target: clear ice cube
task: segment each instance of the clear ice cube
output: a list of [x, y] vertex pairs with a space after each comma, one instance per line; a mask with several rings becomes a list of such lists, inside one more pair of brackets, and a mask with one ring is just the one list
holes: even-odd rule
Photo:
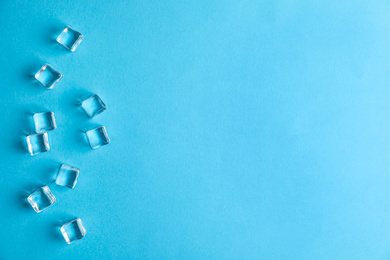
[[91, 148], [96, 149], [104, 145], [107, 145], [110, 141], [110, 140], [107, 134], [106, 130], [104, 126], [101, 126], [94, 129], [87, 131], [86, 134]]
[[95, 94], [82, 102], [81, 105], [87, 115], [92, 118], [103, 112], [107, 108], [103, 101], [102, 100], [99, 95]]
[[27, 136], [26, 139], [29, 153], [32, 155], [35, 155], [43, 152], [47, 152], [50, 148], [48, 139], [48, 135], [45, 131], [44, 133], [34, 134]]
[[50, 190], [48, 186], [43, 186], [30, 195], [27, 200], [30, 203], [34, 210], [38, 213], [45, 209], [56, 202], [56, 199]]
[[57, 71], [50, 65], [48, 64], [44, 64], [41, 69], [35, 74], [35, 78], [45, 87], [49, 89], [51, 89], [62, 79], [63, 75]]
[[75, 186], [77, 182], [77, 179], [79, 175], [79, 171], [81, 171], [77, 168], [73, 167], [63, 164], [62, 164], [59, 169], [56, 180], [56, 184], [61, 186], [65, 186], [71, 188], [72, 190]]
[[69, 50], [73, 52], [75, 51], [83, 39], [83, 35], [68, 26], [68, 27], [65, 28], [57, 38], [57, 42], [59, 43]]
[[61, 232], [65, 240], [68, 244], [70, 244], [75, 241], [82, 239], [86, 234], [86, 231], [84, 227], [80, 218], [77, 218], [65, 224], [61, 227]]
[[57, 126], [56, 125], [54, 114], [53, 112], [44, 112], [42, 113], [37, 113], [33, 115], [33, 117], [35, 125], [36, 133], [41, 133], [49, 131], [56, 129]]

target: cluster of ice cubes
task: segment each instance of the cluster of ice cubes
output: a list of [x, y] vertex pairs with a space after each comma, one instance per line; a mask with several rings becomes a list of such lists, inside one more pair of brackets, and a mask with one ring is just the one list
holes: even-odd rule
[[[35, 128], [35, 132], [26, 137], [28, 152], [33, 156], [50, 150], [49, 139], [48, 132], [56, 129], [57, 125], [54, 113], [51, 111], [36, 113], [32, 116]], [[34, 210], [38, 213], [42, 211], [55, 203], [56, 199], [48, 186], [43, 186], [28, 196], [27, 200]], [[41, 68], [35, 75], [35, 79], [48, 89], [53, 89], [56, 85], [64, 76], [49, 64], [44, 64]], [[80, 169], [62, 163], [58, 170], [55, 182], [57, 185], [67, 187], [71, 189], [75, 187], [79, 175]], [[66, 242], [69, 244], [84, 237], [86, 233], [86, 231], [80, 218], [76, 218], [65, 224], [61, 227], [61, 232]], [[83, 109], [88, 117], [93, 118], [105, 111], [107, 107], [99, 95], [93, 94], [80, 103], [81, 108]], [[71, 52], [75, 51], [83, 39], [83, 35], [68, 26], [61, 33], [56, 40]], [[110, 141], [105, 126], [100, 126], [85, 132], [85, 135], [92, 149], [96, 149], [102, 146], [107, 145]]]
[[[26, 198], [34, 210], [38, 213], [44, 210], [55, 203], [56, 199], [48, 186], [43, 186], [38, 189]], [[61, 228], [61, 232], [66, 242], [69, 244], [84, 237], [86, 233], [85, 229], [80, 218], [78, 218], [64, 224]], [[62, 164], [58, 170], [58, 171], [55, 183], [58, 185], [67, 187], [73, 189], [76, 185], [80, 170], [78, 168], [72, 167], [68, 165]]]

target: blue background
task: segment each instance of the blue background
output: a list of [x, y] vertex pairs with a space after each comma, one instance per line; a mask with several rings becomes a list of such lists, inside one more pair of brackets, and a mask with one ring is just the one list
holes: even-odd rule
[[[0, 134], [0, 259], [390, 259], [390, 3], [386, 1], [202, 1], [22, 1], [1, 0], [0, 5], [0, 87]], [[31, 157], [26, 150], [23, 137], [30, 131], [29, 118], [30, 112], [54, 111], [59, 128], [49, 133], [50, 152]], [[43, 184], [49, 184], [58, 202], [38, 215], [26, 202], [27, 195]], [[60, 162], [81, 168], [79, 180], [74, 190], [59, 189], [52, 182]], [[83, 240], [67, 246], [60, 233], [59, 226], [75, 217], [82, 219], [88, 233]], [[46, 90], [31, 77], [47, 61], [65, 76], [53, 90]], [[97, 92], [109, 108], [95, 119], [88, 119], [77, 105], [77, 100]], [[84, 34], [84, 40], [74, 54], [53, 41], [67, 24]], [[96, 150], [90, 149], [81, 131], [99, 125], [105, 125], [112, 143]]]

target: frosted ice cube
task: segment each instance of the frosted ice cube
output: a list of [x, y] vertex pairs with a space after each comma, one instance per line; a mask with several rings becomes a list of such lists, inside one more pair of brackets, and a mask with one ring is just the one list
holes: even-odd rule
[[95, 94], [82, 102], [81, 105], [87, 115], [92, 118], [103, 112], [107, 108], [103, 101], [102, 100], [99, 95]]
[[74, 30], [68, 26], [68, 27], [65, 28], [57, 38], [57, 42], [58, 42], [66, 48], [71, 51], [74, 52], [77, 48], [83, 39], [83, 35], [80, 33]]
[[107, 134], [106, 130], [104, 126], [101, 126], [94, 129], [87, 131], [86, 134], [91, 148], [96, 149], [104, 145], [107, 145], [110, 141], [110, 140]]
[[33, 115], [33, 117], [35, 125], [36, 133], [41, 133], [53, 130], [57, 128], [55, 120], [54, 113], [52, 112], [45, 112], [41, 113], [37, 113]]
[[28, 149], [28, 150], [31, 155], [35, 155], [40, 153], [43, 152], [47, 152], [50, 148], [48, 139], [48, 135], [45, 131], [44, 133], [34, 134], [27, 136], [26, 141], [27, 141]]
[[49, 89], [51, 89], [62, 79], [63, 75], [57, 71], [50, 65], [48, 64], [44, 64], [41, 69], [35, 74], [35, 78], [45, 87]]
[[79, 175], [79, 171], [81, 171], [77, 168], [73, 167], [63, 164], [62, 164], [59, 169], [58, 174], [56, 180], [56, 184], [61, 186], [65, 186], [71, 188], [72, 190], [75, 186], [77, 182], [77, 179]]
[[86, 231], [84, 227], [80, 218], [77, 218], [65, 224], [61, 227], [61, 232], [65, 240], [68, 244], [70, 244], [75, 241], [82, 239], [86, 234]]
[[30, 203], [34, 210], [38, 213], [45, 209], [56, 202], [56, 199], [50, 190], [48, 186], [43, 186], [30, 195], [27, 200]]

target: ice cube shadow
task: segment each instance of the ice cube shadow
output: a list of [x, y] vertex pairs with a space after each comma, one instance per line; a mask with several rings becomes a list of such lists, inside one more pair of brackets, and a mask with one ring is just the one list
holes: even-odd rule
[[61, 230], [61, 226], [57, 224], [56, 220], [49, 225], [47, 225], [47, 231], [48, 239], [50, 239], [52, 241], [59, 242], [57, 243], [62, 242], [65, 244], [66, 244], [66, 242], [63, 237], [60, 228]]
[[47, 186], [51, 186], [55, 181], [55, 180], [59, 166], [60, 168], [61, 163], [57, 161], [53, 161], [47, 162], [45, 159], [44, 163], [41, 163], [34, 173], [36, 177], [43, 181]]
[[79, 88], [75, 90], [69, 91], [63, 94], [63, 98], [64, 102], [63, 107], [68, 110], [70, 110], [67, 112], [71, 113], [71, 115], [75, 117], [76, 116], [84, 121], [89, 118], [81, 106], [82, 101], [83, 101], [93, 94], [93, 93], [88, 90]]
[[63, 46], [57, 42], [57, 38], [66, 27], [67, 25], [63, 22], [56, 19], [50, 19], [50, 21], [44, 24], [40, 33], [40, 37], [42, 40], [42, 44], [45, 48], [46, 46], [46, 51], [52, 54], [57, 54], [59, 53], [64, 54], [68, 54], [72, 53]]
[[87, 152], [91, 150], [89, 146], [88, 140], [86, 139], [85, 132], [86, 128], [85, 125], [90, 121], [88, 117], [81, 107], [81, 101], [93, 94], [89, 91], [85, 89], [81, 88], [77, 88], [71, 90], [64, 93], [62, 97], [62, 103], [61, 105], [63, 109], [62, 111], [65, 116], [66, 113], [68, 125], [67, 126], [69, 135], [66, 137], [71, 139], [65, 143], [72, 144], [73, 148], [81, 152]]
[[44, 61], [35, 57], [31, 57], [33, 58], [27, 59], [29, 60], [21, 71], [21, 75], [20, 79], [23, 81], [24, 91], [28, 92], [29, 94], [34, 95], [41, 94], [50, 90], [45, 87], [37, 80], [35, 78], [35, 74], [40, 70], [43, 65], [48, 63]]
[[9, 130], [10, 134], [13, 136], [11, 141], [10, 142], [6, 142], [7, 147], [7, 151], [11, 152], [12, 153], [14, 152], [18, 154], [29, 155], [26, 140], [26, 136], [31, 133], [33, 129], [32, 128], [28, 119], [29, 113], [30, 112], [26, 109], [21, 108], [23, 109], [18, 110], [18, 115], [15, 119], [13, 127], [10, 127]]
[[78, 217], [76, 217], [68, 215], [59, 215], [61, 216], [57, 216], [56, 219], [51, 221], [50, 225], [48, 225], [48, 229], [47, 231], [49, 238], [57, 242], [61, 242], [65, 245], [67, 245], [67, 244], [61, 232], [61, 227], [66, 223]]

